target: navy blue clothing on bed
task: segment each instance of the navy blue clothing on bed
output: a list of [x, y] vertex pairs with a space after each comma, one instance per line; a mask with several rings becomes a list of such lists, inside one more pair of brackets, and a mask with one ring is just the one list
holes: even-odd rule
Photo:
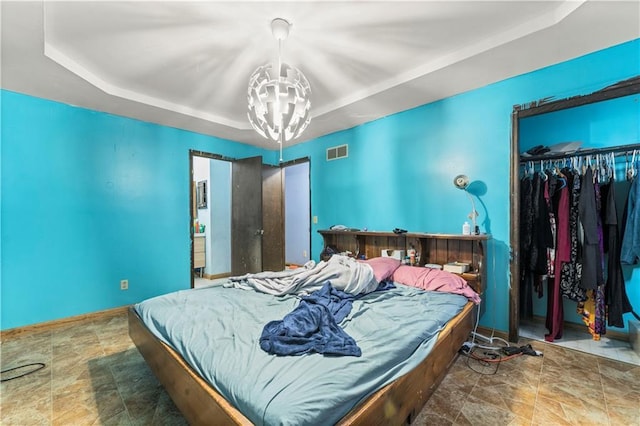
[[260, 340], [260, 345], [263, 350], [271, 354], [282, 355], [300, 355], [314, 352], [331, 355], [361, 356], [361, 351], [354, 339], [350, 336], [338, 325], [351, 311], [354, 295], [335, 289], [327, 281], [322, 288], [301, 299], [301, 303], [281, 320], [269, 322], [264, 328]]

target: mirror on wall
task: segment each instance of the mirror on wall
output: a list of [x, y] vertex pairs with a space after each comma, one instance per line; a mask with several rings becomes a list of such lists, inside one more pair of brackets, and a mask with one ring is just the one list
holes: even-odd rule
[[207, 209], [207, 180], [202, 180], [197, 183], [196, 197], [197, 209]]

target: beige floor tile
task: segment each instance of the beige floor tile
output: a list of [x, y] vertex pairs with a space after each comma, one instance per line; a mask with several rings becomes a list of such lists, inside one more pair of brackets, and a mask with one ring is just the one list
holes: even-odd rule
[[[0, 425], [31, 425], [187, 425], [185, 421], [129, 338], [127, 316], [121, 315], [61, 327], [47, 332], [31, 333], [5, 340], [0, 344], [1, 363], [3, 369], [29, 362], [45, 362], [46, 368], [23, 378], [0, 384]], [[414, 421], [414, 425], [590, 425], [627, 425], [640, 426], [640, 366], [608, 359], [536, 340], [522, 339], [518, 345], [529, 344], [544, 353], [543, 357], [522, 356], [499, 364], [482, 366], [462, 356], [456, 360], [438, 388]], [[611, 343], [613, 350], [619, 350], [618, 346]]]
[[509, 410], [497, 406], [493, 404], [489, 404], [482, 400], [470, 395], [462, 405], [461, 411], [454, 424], [485, 425], [529, 425], [531, 421], [529, 418], [524, 418]]

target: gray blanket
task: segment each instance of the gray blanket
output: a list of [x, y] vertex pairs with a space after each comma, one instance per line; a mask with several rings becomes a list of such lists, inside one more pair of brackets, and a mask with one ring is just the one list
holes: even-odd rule
[[333, 288], [355, 295], [370, 293], [376, 289], [378, 285], [371, 266], [367, 264], [346, 256], [334, 255], [327, 261], [321, 261], [317, 264], [312, 260], [300, 268], [276, 272], [268, 271], [229, 278], [224, 286], [255, 290], [265, 293], [280, 296], [286, 294], [308, 294], [320, 289], [328, 281]]

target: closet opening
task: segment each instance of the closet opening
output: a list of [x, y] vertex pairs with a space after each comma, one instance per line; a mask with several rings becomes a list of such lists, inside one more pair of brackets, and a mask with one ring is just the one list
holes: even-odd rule
[[[521, 320], [535, 318], [548, 341], [561, 340], [563, 324], [582, 328], [580, 332], [594, 331], [594, 321], [607, 321], [607, 311], [595, 313], [596, 307], [608, 309], [604, 301], [608, 276], [617, 276], [619, 272], [609, 272], [608, 259], [616, 263], [615, 252], [598, 245], [608, 245], [607, 219], [603, 219], [606, 206], [613, 205], [617, 210], [618, 228], [621, 223], [626, 197], [634, 175], [627, 179], [628, 168], [638, 167], [640, 148], [640, 75], [587, 95], [552, 101], [545, 99], [527, 104], [514, 106], [512, 114], [510, 189], [510, 242], [511, 248], [509, 306], [509, 340], [516, 342], [520, 336]], [[579, 204], [580, 184], [587, 173], [590, 184], [581, 186], [598, 201], [597, 214], [582, 217], [577, 210], [559, 216], [560, 194], [565, 193], [562, 199], [563, 206], [585, 209], [585, 203], [591, 196], [583, 196], [583, 204]], [[628, 265], [622, 273], [622, 291], [630, 281], [640, 281], [639, 265]], [[633, 291], [629, 298], [637, 313], [640, 307], [640, 292]], [[532, 217], [550, 219], [551, 225], [531, 225]], [[622, 328], [612, 328], [609, 335], [629, 336]], [[599, 284], [590, 289], [591, 273], [597, 274]], [[559, 248], [558, 238], [562, 238], [561, 261], [554, 258]], [[616, 199], [606, 200], [610, 188], [615, 189]], [[557, 220], [563, 220], [561, 235], [556, 234]], [[582, 263], [585, 247], [588, 258], [601, 260]], [[555, 291], [562, 281], [562, 290], [559, 300]], [[588, 288], [590, 299], [583, 294], [581, 284]], [[598, 302], [584, 308], [591, 298]], [[587, 223], [592, 216], [597, 223]], [[619, 240], [624, 237], [620, 228]]]

